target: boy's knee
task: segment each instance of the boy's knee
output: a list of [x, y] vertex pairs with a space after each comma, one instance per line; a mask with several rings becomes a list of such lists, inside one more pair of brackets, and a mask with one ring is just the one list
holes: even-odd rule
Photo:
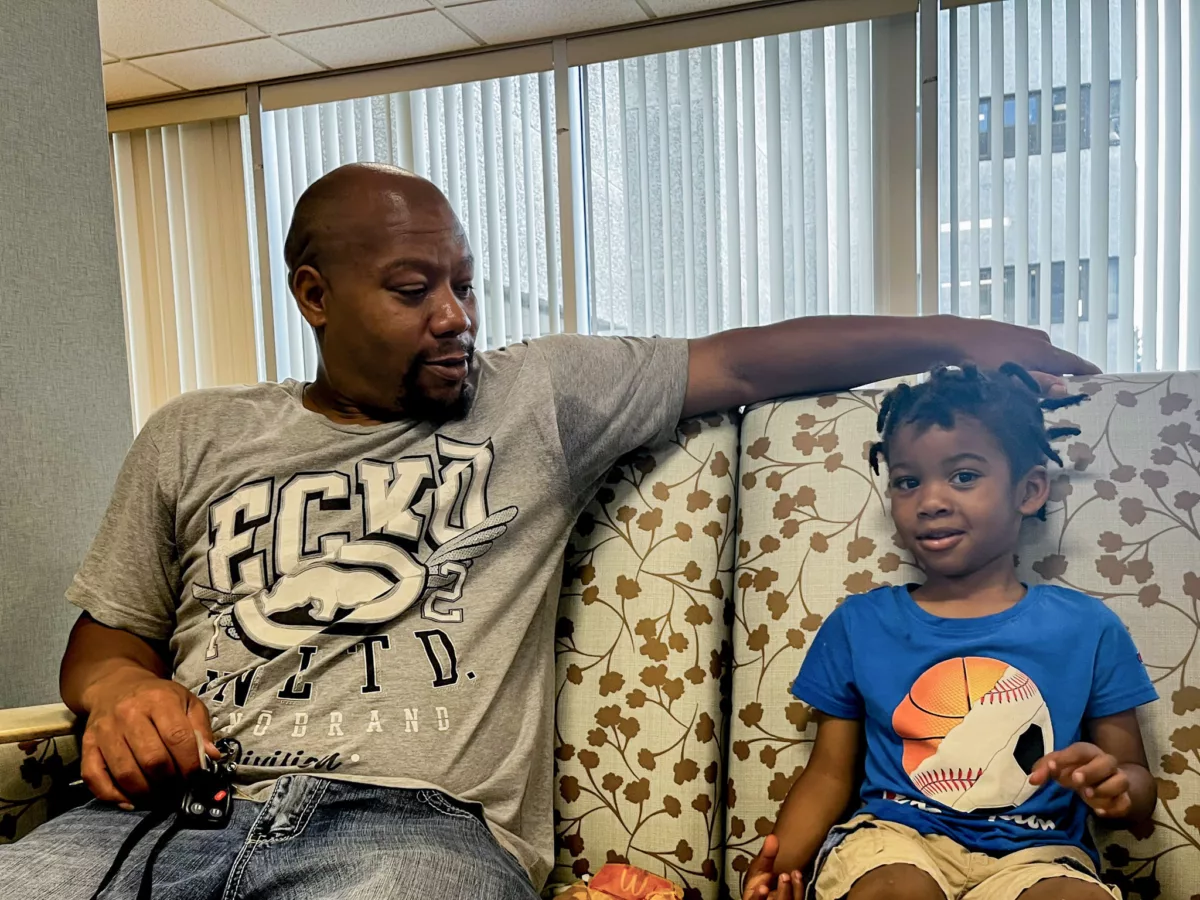
[[871, 871], [855, 882], [845, 900], [945, 900], [945, 895], [934, 879], [928, 874], [915, 866], [906, 864], [890, 864]]
[[1112, 900], [1112, 894], [1101, 885], [1067, 877], [1057, 877], [1042, 880], [1020, 894], [1018, 900]]

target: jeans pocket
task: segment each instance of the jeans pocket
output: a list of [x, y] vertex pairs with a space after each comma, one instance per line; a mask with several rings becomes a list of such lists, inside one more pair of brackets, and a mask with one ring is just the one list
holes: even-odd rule
[[482, 824], [481, 812], [477, 813], [475, 809], [482, 809], [476, 804], [468, 805], [460, 802], [439, 791], [426, 789], [418, 791], [417, 798], [435, 811], [449, 817], [476, 821]]

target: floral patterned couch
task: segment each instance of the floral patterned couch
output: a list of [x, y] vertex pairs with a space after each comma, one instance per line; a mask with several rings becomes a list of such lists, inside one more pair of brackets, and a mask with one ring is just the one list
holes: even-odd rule
[[[843, 596], [914, 576], [911, 560], [895, 543], [881, 482], [866, 463], [881, 391], [864, 390], [832, 396], [779, 401], [750, 409], [742, 419], [719, 414], [683, 423], [672, 445], [623, 460], [581, 519], [569, 547], [557, 633], [556, 824], [559, 866], [551, 882], [565, 883], [610, 861], [627, 861], [683, 883], [690, 900], [710, 900], [733, 893], [812, 746], [810, 711], [787, 693], [811, 637]], [[1052, 416], [1079, 426], [1083, 433], [1062, 446], [1066, 469], [1055, 474], [1048, 520], [1029, 524], [1020, 560], [1023, 576], [1089, 591], [1118, 612], [1130, 629], [1162, 697], [1141, 718], [1160, 798], [1152, 826], [1139, 834], [1097, 832], [1107, 877], [1131, 897], [1200, 900], [1200, 380], [1200, 373], [1099, 377], [1077, 385], [1092, 401]], [[58, 729], [19, 728], [23, 711], [0, 712], [0, 841], [13, 839], [62, 806], [60, 786], [70, 780], [76, 745]]]

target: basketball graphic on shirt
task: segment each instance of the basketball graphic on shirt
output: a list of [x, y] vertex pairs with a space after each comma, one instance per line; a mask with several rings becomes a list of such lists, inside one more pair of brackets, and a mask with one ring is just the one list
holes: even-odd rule
[[918, 677], [893, 713], [892, 726], [903, 743], [902, 765], [916, 788], [933, 801], [962, 812], [1003, 812], [1024, 803], [1038, 788], [1027, 781], [1034, 763], [1055, 746], [1049, 710], [1035, 682], [1018, 669], [1002, 661], [985, 657], [959, 657], [936, 663]]

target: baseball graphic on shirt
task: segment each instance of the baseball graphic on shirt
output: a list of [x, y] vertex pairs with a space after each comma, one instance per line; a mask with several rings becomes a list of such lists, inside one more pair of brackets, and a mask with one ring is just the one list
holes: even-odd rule
[[1018, 669], [1002, 661], [985, 657], [958, 657], [939, 662], [921, 674], [893, 713], [892, 727], [903, 742], [903, 767], [918, 790], [933, 801], [962, 812], [998, 813], [1020, 806], [1039, 789], [1027, 780], [1035, 762], [1055, 746], [1049, 710], [1035, 682]]

